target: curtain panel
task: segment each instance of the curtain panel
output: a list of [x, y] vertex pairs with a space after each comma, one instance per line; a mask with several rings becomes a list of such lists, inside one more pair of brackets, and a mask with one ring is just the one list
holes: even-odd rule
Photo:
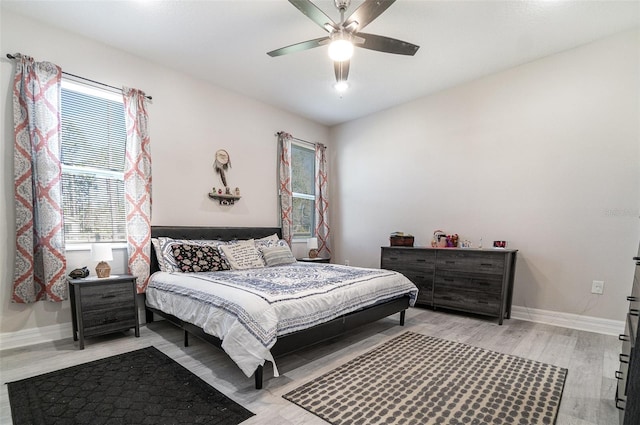
[[282, 233], [282, 237], [291, 247], [293, 233], [292, 200], [291, 161], [291, 141], [292, 137], [289, 133], [278, 132], [278, 153], [279, 163], [278, 170], [279, 185], [280, 207]]
[[319, 144], [315, 144], [315, 168], [316, 172], [315, 179], [315, 192], [316, 196], [315, 205], [316, 210], [315, 217], [315, 234], [318, 240], [318, 250], [319, 256], [331, 258], [330, 239], [329, 214], [329, 199], [327, 179], [327, 169], [326, 146]]
[[144, 92], [136, 89], [123, 87], [123, 94], [127, 133], [124, 177], [128, 259], [128, 265], [129, 273], [137, 277], [137, 288], [138, 294], [144, 292], [148, 283], [150, 263], [151, 237], [151, 165], [150, 142], [148, 130], [148, 123], [147, 100]]
[[59, 302], [67, 298], [66, 269], [62, 200], [60, 155], [61, 149], [61, 68], [49, 62], [36, 62], [29, 56], [16, 54], [16, 68], [13, 90], [14, 142], [14, 173], [16, 228], [16, 250], [12, 302], [19, 303], [29, 303], [43, 300]]

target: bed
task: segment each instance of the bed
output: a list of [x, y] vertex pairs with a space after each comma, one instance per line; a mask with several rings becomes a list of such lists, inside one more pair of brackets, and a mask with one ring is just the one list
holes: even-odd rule
[[[254, 375], [256, 390], [263, 387], [263, 364], [268, 361], [273, 363], [274, 376], [278, 376], [275, 358], [338, 336], [354, 328], [394, 314], [400, 313], [400, 325], [404, 325], [405, 310], [416, 301], [417, 289], [410, 281], [398, 273], [385, 270], [363, 269], [329, 264], [301, 263], [247, 270], [200, 273], [161, 272], [156, 251], [151, 249], [151, 278], [145, 301], [147, 323], [152, 322], [155, 313], [184, 330], [184, 345], [188, 345], [190, 335], [194, 335], [224, 350], [247, 376]], [[271, 227], [238, 228], [234, 227], [214, 228], [196, 227], [152, 226], [152, 238], [164, 237], [194, 241], [209, 240], [227, 241], [265, 238], [275, 234], [280, 238], [280, 229]], [[311, 311], [310, 305], [319, 304], [325, 306], [342, 306], [330, 312], [328, 308], [320, 308], [318, 313], [295, 316], [295, 311]], [[326, 285], [314, 284], [316, 276], [335, 281]], [[280, 294], [277, 287], [292, 288]]]

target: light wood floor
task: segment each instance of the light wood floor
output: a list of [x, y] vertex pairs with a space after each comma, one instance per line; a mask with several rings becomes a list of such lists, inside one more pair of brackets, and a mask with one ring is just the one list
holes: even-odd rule
[[613, 401], [616, 383], [614, 373], [618, 366], [619, 341], [616, 337], [510, 319], [500, 326], [494, 320], [416, 308], [411, 308], [408, 313], [405, 327], [399, 327], [397, 315], [363, 327], [356, 331], [328, 343], [277, 359], [280, 377], [272, 379], [271, 368], [265, 366], [265, 388], [258, 391], [254, 389], [253, 378], [247, 378], [223, 352], [195, 338], [191, 338], [189, 348], [182, 347], [182, 332], [166, 322], [157, 322], [141, 327], [141, 337], [136, 339], [131, 331], [107, 336], [87, 339], [84, 350], [78, 350], [71, 337], [67, 339], [18, 349], [0, 351], [1, 390], [0, 395], [0, 424], [11, 424], [11, 420], [6, 383], [66, 367], [153, 345], [171, 357], [207, 382], [256, 414], [242, 425], [268, 424], [272, 425], [313, 424], [327, 423], [280, 397], [301, 384], [365, 352], [382, 342], [407, 330], [464, 343], [557, 365], [569, 369], [557, 425], [617, 425], [618, 412]]

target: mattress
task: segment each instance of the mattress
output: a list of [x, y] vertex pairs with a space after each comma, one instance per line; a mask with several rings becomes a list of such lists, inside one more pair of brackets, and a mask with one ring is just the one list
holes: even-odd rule
[[415, 285], [401, 274], [393, 271], [353, 267], [332, 264], [298, 263], [281, 266], [239, 270], [198, 273], [157, 272], [152, 275], [146, 293], [147, 305], [202, 328], [204, 332], [222, 340], [222, 348], [247, 376], [251, 376], [257, 367], [268, 361], [273, 362], [274, 376], [278, 376], [278, 371], [270, 351], [278, 337], [309, 328], [363, 308], [408, 295], [410, 299], [410, 305], [414, 305], [418, 291]]

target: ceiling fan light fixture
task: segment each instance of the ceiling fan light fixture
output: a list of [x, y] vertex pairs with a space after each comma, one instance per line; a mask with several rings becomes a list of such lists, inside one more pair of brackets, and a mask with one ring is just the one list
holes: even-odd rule
[[346, 80], [342, 80], [337, 82], [336, 82], [333, 87], [339, 93], [344, 93], [349, 87], [349, 85], [347, 81]]
[[348, 60], [352, 57], [354, 48], [353, 44], [350, 41], [343, 38], [336, 38], [329, 43], [328, 52], [329, 56], [333, 61], [340, 62]]

